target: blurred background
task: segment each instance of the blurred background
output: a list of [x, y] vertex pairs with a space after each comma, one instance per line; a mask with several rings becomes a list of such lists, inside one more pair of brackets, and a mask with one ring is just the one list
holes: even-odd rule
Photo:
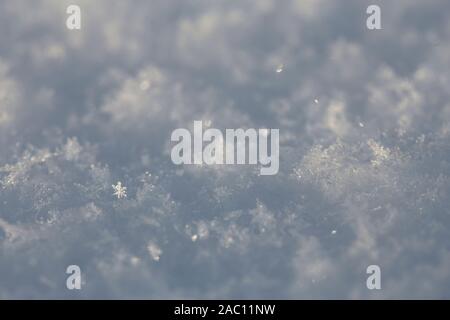
[[[443, 0], [362, 1], [358, 0], [270, 0], [212, 1], [200, 0], [122, 1], [0, 0], [0, 299], [155, 298], [282, 298], [295, 299], [450, 298], [450, 139], [450, 2]], [[278, 128], [280, 132], [280, 172], [274, 176], [260, 176], [256, 166], [174, 166], [170, 159], [170, 133], [177, 128], [191, 128], [195, 119], [209, 122], [213, 128]], [[74, 263], [82, 268], [82, 290], [66, 289], [66, 267]], [[81, 6], [82, 30], [68, 30], [66, 8], [72, 3]], [[381, 266], [381, 290], [366, 289], [366, 267], [373, 264]], [[372, 4], [380, 5], [382, 30], [368, 30], [366, 8]], [[127, 189], [127, 198], [117, 199], [112, 188], [119, 180]]]

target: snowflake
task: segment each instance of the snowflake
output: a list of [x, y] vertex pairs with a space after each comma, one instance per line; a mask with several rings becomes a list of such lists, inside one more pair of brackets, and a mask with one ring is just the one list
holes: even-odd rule
[[114, 195], [119, 199], [127, 197], [126, 190], [128, 189], [125, 187], [123, 187], [121, 182], [117, 182], [117, 185], [112, 185], [112, 186], [115, 191], [113, 194]]

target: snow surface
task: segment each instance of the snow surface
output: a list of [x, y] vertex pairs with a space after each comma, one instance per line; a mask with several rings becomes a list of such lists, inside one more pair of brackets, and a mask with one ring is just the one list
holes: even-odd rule
[[[349, 1], [313, 0], [289, 1], [267, 0], [188, 0], [122, 1], [0, 0], [0, 298], [450, 298], [450, 2], [446, 0]], [[177, 128], [190, 128], [195, 120], [209, 121], [213, 128], [280, 128], [280, 172], [274, 176], [260, 176], [254, 166], [174, 166], [170, 160], [170, 133]], [[65, 27], [67, 5], [80, 4], [82, 13], [82, 30], [72, 32]], [[83, 277], [82, 290], [66, 290], [66, 267], [72, 264], [80, 265]], [[366, 28], [366, 7], [378, 3], [382, 10], [382, 30], [370, 31]], [[366, 267], [372, 264], [381, 266], [382, 290], [366, 289]], [[118, 181], [126, 190], [126, 198], [114, 195]]]

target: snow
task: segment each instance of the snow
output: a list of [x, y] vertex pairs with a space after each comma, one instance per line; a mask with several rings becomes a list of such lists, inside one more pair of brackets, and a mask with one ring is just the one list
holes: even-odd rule
[[[193, 1], [157, 0], [151, 2], [104, 0], [82, 2], [83, 28], [75, 32], [65, 29], [66, 1], [41, 0], [31, 7], [28, 1], [0, 1], [0, 262], [0, 298], [395, 298], [450, 298], [449, 208], [450, 204], [450, 45], [449, 2], [408, 0], [382, 3], [383, 32], [366, 30], [363, 1], [257, 1]], [[220, 130], [231, 128], [280, 129], [280, 170], [276, 176], [260, 176], [254, 166], [174, 166], [170, 159], [170, 133], [177, 128], [190, 128], [195, 119]], [[68, 291], [65, 285], [66, 266], [78, 264], [85, 279], [79, 292]], [[365, 269], [374, 263], [382, 268], [382, 290], [367, 290]]]

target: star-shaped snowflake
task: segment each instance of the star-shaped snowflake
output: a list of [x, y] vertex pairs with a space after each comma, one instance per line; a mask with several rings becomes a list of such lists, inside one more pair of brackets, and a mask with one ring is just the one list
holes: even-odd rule
[[112, 186], [115, 191], [113, 194], [113, 195], [117, 196], [118, 199], [124, 198], [128, 197], [127, 196], [126, 192], [127, 188], [122, 186], [122, 184], [119, 180], [116, 185], [112, 185]]

